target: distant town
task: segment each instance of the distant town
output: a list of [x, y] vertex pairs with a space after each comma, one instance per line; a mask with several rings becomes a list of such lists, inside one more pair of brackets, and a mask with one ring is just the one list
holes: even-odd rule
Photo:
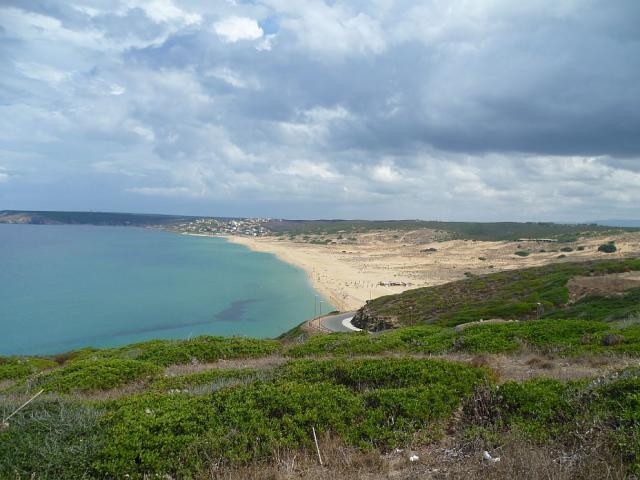
[[264, 218], [228, 219], [199, 218], [195, 220], [168, 226], [166, 229], [174, 232], [186, 234], [219, 235], [243, 235], [257, 237], [271, 234], [266, 225], [272, 219]]

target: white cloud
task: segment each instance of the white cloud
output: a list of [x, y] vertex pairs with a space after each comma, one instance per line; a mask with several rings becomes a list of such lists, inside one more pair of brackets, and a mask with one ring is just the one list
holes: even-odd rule
[[193, 195], [192, 191], [187, 187], [134, 187], [125, 189], [128, 192], [151, 196], [181, 197]]
[[122, 86], [117, 84], [111, 84], [109, 87], [109, 94], [111, 95], [118, 96], [124, 94], [126, 91], [125, 87]]
[[308, 179], [335, 180], [339, 178], [340, 176], [332, 170], [332, 166], [327, 162], [320, 163], [303, 160], [296, 160], [291, 163], [282, 169], [276, 169], [277, 172], [287, 175]]
[[185, 11], [174, 4], [172, 0], [145, 0], [141, 2], [137, 1], [129, 3], [128, 7], [136, 6], [143, 9], [148, 17], [156, 22], [175, 23], [186, 25], [190, 25], [199, 24], [202, 19], [201, 15]]
[[329, 56], [343, 56], [365, 54], [379, 54], [385, 51], [387, 47], [387, 42], [380, 22], [366, 13], [352, 11], [343, 4], [337, 2], [333, 5], [329, 5], [322, 1], [292, 2], [286, 3], [275, 0], [271, 0], [270, 4], [279, 9], [283, 17], [281, 28], [293, 32], [303, 48]]
[[35, 63], [25, 63], [19, 62], [15, 64], [19, 70], [26, 76], [32, 79], [54, 84], [57, 84], [69, 79], [72, 74], [47, 65]]
[[257, 40], [262, 38], [264, 32], [255, 19], [245, 17], [233, 16], [222, 19], [215, 23], [213, 27], [217, 35], [221, 37], [224, 42], [233, 43], [243, 40]]
[[264, 36], [263, 40], [258, 43], [255, 48], [259, 51], [268, 51], [272, 50], [273, 44], [273, 40], [276, 36], [275, 34], [272, 34]]
[[374, 166], [371, 173], [371, 176], [374, 180], [382, 182], [396, 182], [403, 179], [402, 177], [397, 171], [392, 164], [386, 163], [382, 163]]
[[218, 67], [205, 74], [208, 76], [215, 77], [236, 88], [259, 88], [259, 82], [252, 78], [246, 78], [241, 74], [227, 67]]

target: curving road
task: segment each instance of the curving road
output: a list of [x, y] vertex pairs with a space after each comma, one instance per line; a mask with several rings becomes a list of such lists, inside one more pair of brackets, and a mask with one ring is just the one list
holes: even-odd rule
[[325, 317], [319, 319], [319, 323], [322, 328], [332, 332], [348, 332], [361, 331], [358, 328], [351, 325], [350, 321], [356, 311], [353, 311]]

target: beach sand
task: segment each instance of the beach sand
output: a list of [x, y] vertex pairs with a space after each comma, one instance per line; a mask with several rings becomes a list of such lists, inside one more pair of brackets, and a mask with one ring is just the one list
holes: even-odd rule
[[[538, 241], [496, 242], [461, 240], [439, 241], [436, 232], [421, 231], [405, 232], [386, 231], [357, 234], [354, 242], [320, 245], [273, 236], [263, 237], [226, 236], [229, 241], [246, 246], [252, 250], [274, 254], [282, 260], [297, 266], [306, 271], [312, 286], [341, 311], [359, 309], [367, 300], [417, 287], [437, 285], [464, 278], [471, 274], [479, 275], [504, 270], [542, 265], [555, 262], [587, 260], [597, 258], [616, 258], [640, 255], [640, 233], [631, 233], [613, 237], [592, 237], [584, 238], [574, 244], [564, 244]], [[597, 252], [598, 246], [610, 240], [615, 240], [619, 251], [611, 255]], [[569, 246], [574, 248], [578, 245], [584, 247], [584, 251], [560, 252], [561, 248]], [[528, 257], [520, 257], [513, 254], [520, 250], [533, 251]], [[403, 283], [406, 285], [384, 286], [379, 283]], [[343, 241], [335, 237], [336, 242]]]

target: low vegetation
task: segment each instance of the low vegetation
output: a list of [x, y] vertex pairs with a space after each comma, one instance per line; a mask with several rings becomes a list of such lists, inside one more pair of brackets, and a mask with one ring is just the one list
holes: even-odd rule
[[[563, 311], [568, 308], [569, 298], [568, 281], [575, 276], [601, 275], [640, 270], [640, 259], [554, 264], [540, 267], [502, 272], [479, 277], [474, 277], [438, 286], [409, 290], [397, 295], [383, 296], [371, 301], [356, 314], [354, 324], [364, 329], [378, 321], [384, 325], [412, 325], [429, 323], [448, 326], [492, 318], [519, 319], [530, 319], [546, 316], [572, 318], [572, 314]], [[625, 309], [632, 309], [637, 303], [637, 297], [631, 294], [620, 300]], [[601, 299], [585, 299], [579, 308], [587, 309], [590, 302], [595, 301], [602, 305]], [[614, 315], [621, 305], [604, 302], [612, 308], [608, 316]], [[595, 319], [604, 319], [602, 311]]]
[[617, 251], [617, 246], [616, 248], [615, 242], [612, 241], [605, 244], [603, 244], [598, 247], [598, 251], [600, 252], [607, 253], [613, 253]]
[[[621, 368], [640, 356], [640, 288], [610, 297], [585, 296], [570, 304], [566, 283], [571, 276], [640, 270], [638, 260], [559, 265], [474, 278], [433, 289], [421, 289], [408, 295], [420, 313], [438, 312], [434, 321], [373, 334], [364, 332], [311, 335], [300, 325], [277, 340], [207, 337], [184, 340], [160, 340], [107, 349], [85, 349], [49, 358], [6, 357], [0, 360], [0, 416], [4, 419], [36, 391], [46, 392], [0, 427], [0, 478], [27, 479], [175, 478], [180, 479], [255, 478], [361, 478], [366, 471], [371, 478], [420, 478], [438, 471], [451, 478], [625, 478], [640, 474], [640, 367]], [[569, 366], [583, 357], [611, 367], [562, 381], [550, 376], [546, 361]], [[514, 359], [532, 357], [526, 364], [537, 372], [535, 378], [513, 376], [482, 358]], [[466, 321], [499, 310], [520, 315], [521, 321], [481, 322], [454, 327]], [[503, 457], [498, 464], [481, 460], [484, 449]], [[325, 465], [318, 465], [314, 431]], [[420, 452], [418, 463], [407, 461], [410, 452]]]
[[[327, 354], [345, 356], [368, 355], [386, 353], [439, 354], [456, 352], [465, 353], [515, 353], [519, 351], [533, 351], [558, 355], [576, 355], [590, 353], [605, 354], [624, 353], [632, 355], [640, 355], [640, 324], [621, 327], [613, 324], [597, 321], [544, 319], [537, 321], [477, 324], [456, 333], [455, 328], [431, 325], [399, 328], [373, 335], [366, 333], [338, 333], [312, 337], [302, 344], [290, 346], [285, 353], [291, 357], [322, 356]], [[608, 346], [602, 340], [608, 335], [619, 335], [622, 341]]]
[[614, 228], [592, 224], [574, 225], [557, 224], [548, 222], [529, 222], [525, 223], [509, 222], [480, 223], [476, 222], [450, 222], [411, 220], [378, 221], [352, 220], [272, 220], [266, 223], [266, 227], [275, 234], [304, 235], [331, 235], [340, 234], [344, 236], [354, 233], [363, 233], [375, 231], [395, 230], [404, 231], [422, 229], [428, 229], [444, 232], [452, 239], [495, 241], [527, 239], [548, 239], [569, 243], [577, 241], [579, 236], [595, 234], [603, 235], [628, 231], [637, 231], [637, 229], [623, 228]]
[[21, 357], [13, 356], [11, 357], [0, 357], [0, 381], [5, 380], [21, 380], [35, 373], [57, 366], [56, 362], [50, 359], [34, 357]]

